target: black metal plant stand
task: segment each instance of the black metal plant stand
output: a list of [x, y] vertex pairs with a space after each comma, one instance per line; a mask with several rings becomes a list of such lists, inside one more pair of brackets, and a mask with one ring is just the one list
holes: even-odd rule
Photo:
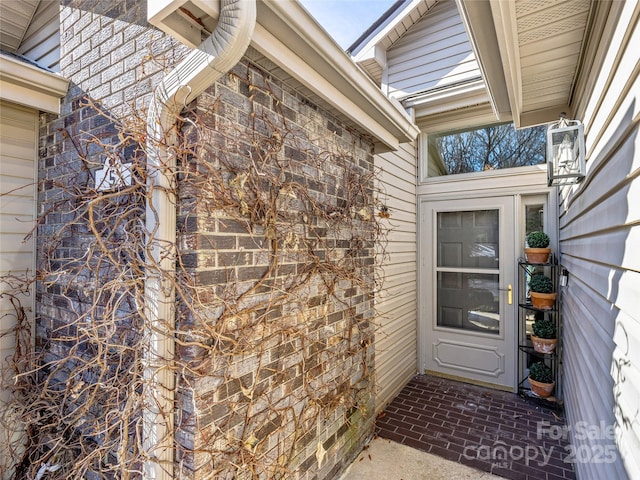
[[[529, 295], [528, 280], [533, 273], [543, 273], [553, 280], [554, 291], [558, 292], [558, 267], [556, 257], [550, 254], [548, 263], [542, 264], [527, 263], [526, 259], [520, 258], [518, 262], [519, 269], [518, 338], [518, 393], [523, 397], [534, 402], [539, 405], [559, 411], [562, 407], [562, 401], [560, 397], [561, 389], [561, 371], [559, 367], [561, 355], [561, 319], [559, 305], [561, 305], [557, 297], [553, 309], [540, 309], [533, 306]], [[543, 316], [555, 322], [558, 341], [555, 350], [551, 353], [546, 354], [535, 351], [530, 337], [532, 332], [531, 325], [535, 319]], [[529, 366], [537, 362], [543, 362], [552, 369], [556, 384], [552, 395], [546, 398], [540, 397], [531, 390], [528, 380], [528, 372]]]

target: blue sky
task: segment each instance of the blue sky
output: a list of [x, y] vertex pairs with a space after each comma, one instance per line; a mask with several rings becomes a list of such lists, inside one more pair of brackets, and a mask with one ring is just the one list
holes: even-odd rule
[[304, 7], [337, 42], [345, 50], [396, 1], [394, 0], [299, 0]]

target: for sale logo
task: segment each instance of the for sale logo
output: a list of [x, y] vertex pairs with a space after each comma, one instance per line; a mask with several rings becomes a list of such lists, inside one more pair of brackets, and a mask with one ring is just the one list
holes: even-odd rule
[[527, 445], [523, 447], [516, 445], [508, 445], [502, 441], [497, 441], [492, 445], [478, 445], [465, 447], [463, 454], [464, 458], [469, 459], [475, 459], [485, 461], [489, 461], [495, 466], [501, 468], [509, 468], [512, 461], [520, 462], [523, 461], [528, 466], [536, 465], [542, 467], [548, 465], [554, 450], [554, 446], [547, 449], [541, 446]]
[[547, 421], [538, 422], [536, 434], [537, 440], [549, 440], [571, 442], [564, 445], [548, 446], [527, 444], [523, 446], [506, 443], [498, 440], [491, 445], [467, 445], [463, 451], [463, 458], [468, 459], [474, 459], [492, 463], [492, 465], [501, 468], [510, 468], [513, 461], [529, 466], [546, 467], [555, 453], [555, 458], [566, 463], [612, 463], [616, 461], [618, 453], [615, 443], [615, 427], [602, 422], [596, 425], [581, 421], [571, 425], [552, 425]]
[[537, 422], [537, 439], [543, 439], [545, 436], [554, 440], [570, 440], [570, 434], [573, 433], [573, 440], [582, 440], [586, 439], [593, 440], [615, 440], [615, 429], [613, 425], [607, 425], [604, 421], [600, 421], [598, 425], [593, 425], [583, 421], [576, 422], [574, 426], [568, 425], [551, 425], [548, 421]]
[[548, 422], [542, 421], [537, 424], [537, 439], [549, 438], [553, 440], [560, 440], [578, 442], [567, 444], [564, 448], [565, 455], [562, 460], [566, 463], [612, 463], [616, 461], [618, 453], [615, 443], [615, 427], [601, 420], [597, 425], [582, 421], [577, 422], [573, 425], [552, 425]]

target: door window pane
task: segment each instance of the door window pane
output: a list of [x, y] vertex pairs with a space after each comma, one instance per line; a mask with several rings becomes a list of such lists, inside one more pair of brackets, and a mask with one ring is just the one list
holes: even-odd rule
[[532, 204], [525, 206], [525, 215], [526, 221], [525, 234], [535, 231], [543, 231], [544, 204]]
[[[525, 235], [534, 231], [544, 231], [544, 203], [532, 204], [525, 205]], [[533, 266], [527, 266], [525, 269], [525, 279], [521, 286], [525, 291], [524, 296], [526, 299], [530, 298], [530, 293], [529, 282], [533, 273], [537, 268]], [[530, 311], [525, 311], [525, 331], [527, 335], [532, 334], [532, 326], [535, 320], [535, 313]], [[526, 248], [526, 241], [524, 246]]]
[[437, 291], [437, 325], [441, 327], [447, 327], [495, 334], [499, 334], [500, 328], [499, 316], [500, 312], [499, 301], [499, 274], [479, 274], [448, 272], [438, 272], [437, 279], [438, 286]]
[[437, 267], [466, 268], [486, 268], [495, 269], [499, 268], [499, 210], [485, 210], [450, 212], [439, 212], [437, 219]]

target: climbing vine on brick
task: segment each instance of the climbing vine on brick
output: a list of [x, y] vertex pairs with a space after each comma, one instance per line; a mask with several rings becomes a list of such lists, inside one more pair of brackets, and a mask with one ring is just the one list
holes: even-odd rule
[[[221, 479], [298, 478], [312, 465], [318, 470], [351, 439], [352, 430], [372, 423], [374, 295], [381, 282], [376, 268], [384, 252], [384, 230], [379, 222], [375, 175], [370, 141], [340, 125], [319, 108], [246, 61], [183, 110], [164, 148], [175, 161], [169, 173], [175, 181], [178, 241], [166, 251], [175, 250], [175, 270], [162, 270], [150, 260], [146, 215], [158, 214], [148, 187], [145, 111], [118, 118], [80, 92], [73, 98], [75, 119], [96, 118], [94, 131], [76, 129], [70, 119], [60, 131], [62, 151], [51, 156], [51, 167], [39, 185], [43, 211], [38, 224], [38, 271], [29, 281], [36, 287], [38, 306], [34, 346], [21, 304], [15, 303], [18, 326], [13, 332], [19, 345], [8, 369], [3, 372], [4, 387], [12, 392], [2, 418], [5, 428], [19, 431], [1, 446], [3, 474], [13, 469], [17, 478], [140, 478], [145, 462], [154, 462], [154, 452], [144, 447], [144, 417], [156, 399], [148, 371], [168, 369], [175, 380], [175, 410], [160, 413], [172, 418], [176, 478]], [[144, 278], [151, 274], [165, 278], [175, 290], [175, 319], [162, 327], [176, 344], [175, 354], [152, 366], [147, 363], [152, 322], [147, 314]], [[97, 190], [94, 176], [106, 159], [128, 165], [128, 184], [111, 191]]]

